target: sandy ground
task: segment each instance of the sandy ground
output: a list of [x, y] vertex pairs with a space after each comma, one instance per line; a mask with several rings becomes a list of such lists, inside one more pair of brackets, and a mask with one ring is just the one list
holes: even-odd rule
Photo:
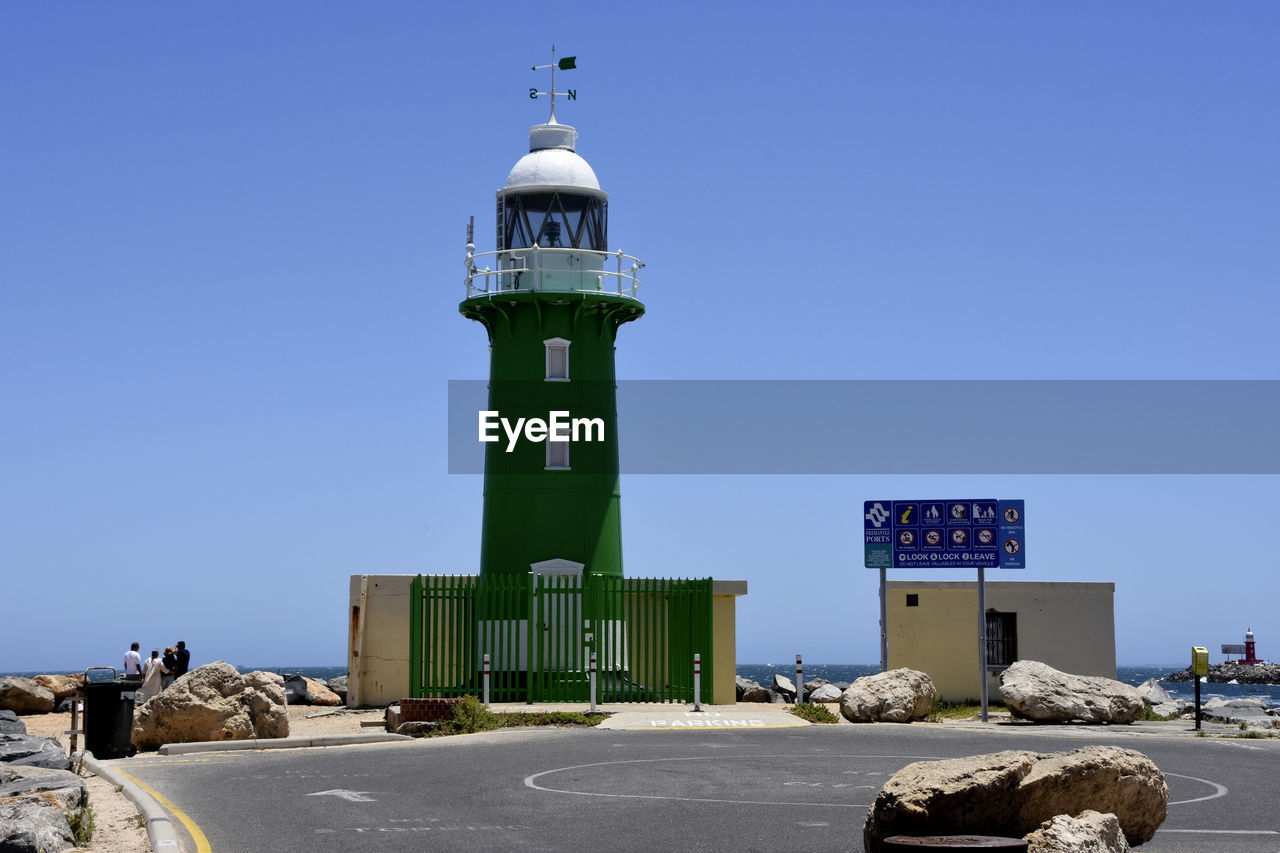
[[[95, 831], [90, 846], [75, 849], [99, 853], [147, 853], [152, 850], [134, 805], [109, 783], [86, 772], [86, 780], [91, 806], [95, 813]], [[382, 710], [350, 711], [312, 706], [290, 706], [290, 736], [308, 736], [380, 731], [376, 728], [360, 726], [361, 721], [382, 721]], [[57, 738], [65, 750], [70, 748], [70, 736], [63, 733], [71, 728], [71, 714], [25, 715], [20, 718], [30, 734]], [[77, 745], [84, 746], [82, 737]]]

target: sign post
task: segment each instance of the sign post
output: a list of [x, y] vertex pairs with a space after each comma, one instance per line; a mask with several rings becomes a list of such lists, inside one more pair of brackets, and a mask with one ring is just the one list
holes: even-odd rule
[[887, 672], [887, 662], [887, 568], [882, 564], [879, 568], [880, 602], [880, 672]]
[[1206, 647], [1192, 647], [1192, 654], [1193, 658], [1192, 668], [1195, 696], [1195, 730], [1200, 730], [1202, 718], [1200, 677], [1208, 675], [1209, 670], [1208, 657], [1208, 651]]

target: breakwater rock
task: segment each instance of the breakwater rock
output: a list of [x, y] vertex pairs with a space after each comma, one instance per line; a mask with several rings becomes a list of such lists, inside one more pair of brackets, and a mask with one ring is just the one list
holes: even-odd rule
[[[1226, 683], [1232, 681], [1242, 684], [1267, 684], [1280, 685], [1280, 664], [1268, 663], [1249, 665], [1233, 663], [1210, 664], [1207, 680], [1214, 683]], [[1164, 681], [1177, 682], [1189, 682], [1195, 679], [1189, 667], [1164, 677]]]

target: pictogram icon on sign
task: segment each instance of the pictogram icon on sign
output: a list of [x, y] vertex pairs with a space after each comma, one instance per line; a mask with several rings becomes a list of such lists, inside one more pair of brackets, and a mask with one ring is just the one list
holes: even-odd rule
[[902, 512], [899, 523], [905, 525], [911, 523], [910, 517], [915, 508], [914, 505], [910, 505]]
[[967, 505], [962, 503], [956, 503], [951, 505], [950, 513], [953, 519], [962, 520], [966, 518], [968, 513]]
[[928, 545], [938, 545], [941, 541], [941, 533], [936, 530], [928, 530], [925, 534], [925, 540]]
[[1019, 522], [1021, 518], [1021, 514], [1017, 508], [1012, 506], [1005, 509], [1003, 515], [1004, 521], [1009, 524], [1015, 524]]
[[978, 531], [977, 537], [980, 544], [986, 545], [991, 543], [994, 538], [994, 532], [989, 529], [983, 529]]
[[878, 501], [871, 506], [870, 512], [864, 513], [864, 518], [872, 523], [875, 528], [880, 528], [888, 518], [889, 514]]
[[1015, 538], [1008, 538], [1004, 544], [1004, 550], [1011, 555], [1017, 554], [1021, 549], [1021, 544], [1019, 540]]
[[968, 538], [968, 531], [963, 529], [959, 529], [951, 531], [951, 540], [954, 545], [962, 545], [966, 543]]
[[914, 543], [915, 539], [914, 531], [910, 530], [903, 530], [899, 532], [899, 540], [902, 545], [906, 545], [908, 546]]

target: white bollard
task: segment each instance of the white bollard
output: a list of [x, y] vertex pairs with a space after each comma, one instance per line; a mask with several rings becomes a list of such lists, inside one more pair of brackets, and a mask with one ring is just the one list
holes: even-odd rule
[[590, 701], [590, 712], [594, 714], [597, 709], [596, 703], [597, 687], [597, 656], [595, 650], [590, 653], [590, 672], [589, 679]]
[[694, 658], [693, 690], [694, 692], [694, 712], [701, 711], [700, 702], [701, 665], [700, 664], [700, 654], [695, 653]]
[[796, 654], [796, 704], [802, 703], [804, 694], [803, 689], [803, 680], [802, 659], [800, 654]]
[[490, 656], [487, 652], [483, 657], [483, 702], [486, 706], [490, 704], [490, 683], [491, 665]]

